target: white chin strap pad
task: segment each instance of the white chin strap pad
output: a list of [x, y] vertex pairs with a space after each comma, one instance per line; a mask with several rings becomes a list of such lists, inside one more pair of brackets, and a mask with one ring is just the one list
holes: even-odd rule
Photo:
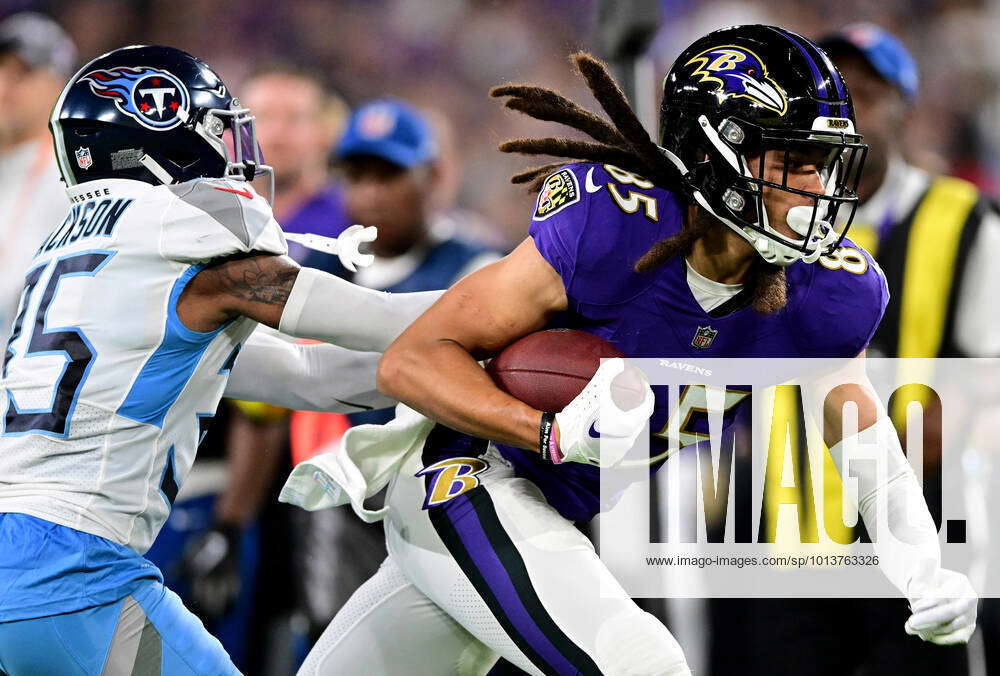
[[[815, 209], [816, 220], [813, 227], [813, 207], [803, 205], [790, 208], [786, 216], [786, 222], [790, 229], [803, 237], [795, 244], [807, 246], [809, 253], [805, 253], [776, 241], [770, 240], [765, 243], [768, 250], [781, 260], [770, 260], [766, 252], [757, 247], [762, 256], [769, 262], [779, 265], [787, 265], [799, 259], [807, 263], [813, 263], [831, 246], [836, 243], [839, 237], [829, 222], [823, 220], [826, 214], [826, 205], [821, 205]], [[778, 238], [785, 237], [769, 226], [764, 226]], [[812, 225], [812, 235], [808, 234]], [[804, 241], [808, 235], [809, 241]]]
[[[795, 232], [803, 237], [807, 236], [812, 221], [813, 211], [813, 207], [803, 205], [790, 208], [786, 217], [786, 221], [789, 227]], [[826, 208], [824, 204], [816, 209], [816, 219], [817, 223], [821, 222], [825, 218], [826, 212]]]
[[[827, 249], [836, 244], [840, 237], [830, 222], [826, 220], [827, 210], [825, 203], [816, 208], [815, 223], [809, 240], [806, 244], [811, 252], [801, 257], [804, 262], [811, 263], [815, 262]], [[813, 208], [808, 206], [798, 206], [789, 210], [786, 221], [793, 230], [804, 237], [808, 235], [813, 213]]]

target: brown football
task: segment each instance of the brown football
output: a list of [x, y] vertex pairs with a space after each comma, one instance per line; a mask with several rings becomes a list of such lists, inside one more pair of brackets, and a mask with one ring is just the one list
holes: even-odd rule
[[564, 329], [551, 329], [530, 334], [509, 345], [488, 364], [487, 370], [499, 388], [536, 409], [546, 411], [559, 412], [581, 392], [599, 367], [601, 358], [624, 357], [622, 353], [607, 341], [583, 331]]

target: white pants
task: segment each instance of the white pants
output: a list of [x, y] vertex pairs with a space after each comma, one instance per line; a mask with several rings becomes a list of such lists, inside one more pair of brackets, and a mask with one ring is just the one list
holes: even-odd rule
[[680, 646], [662, 624], [636, 606], [598, 558], [589, 540], [549, 505], [533, 482], [515, 477], [512, 469], [494, 450], [476, 446], [484, 454], [433, 463], [429, 472], [416, 453], [393, 481], [388, 498], [391, 509], [385, 523], [388, 557], [376, 575], [358, 589], [312, 649], [298, 676], [361, 674], [368, 676], [435, 676], [484, 674], [499, 655], [529, 674], [573, 674], [621, 676], [690, 676]]

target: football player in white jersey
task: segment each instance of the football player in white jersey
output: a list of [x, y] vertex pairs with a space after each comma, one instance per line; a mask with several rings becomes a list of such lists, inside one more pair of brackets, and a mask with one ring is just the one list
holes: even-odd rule
[[[287, 257], [285, 239], [267, 201], [250, 183], [267, 176], [249, 114], [205, 62], [168, 47], [126, 47], [101, 56], [84, 66], [63, 89], [50, 120], [57, 158], [73, 207], [39, 247], [30, 267], [4, 360], [0, 444], [0, 674], [234, 674], [238, 671], [218, 642], [163, 584], [160, 572], [143, 557], [165, 519], [223, 394], [298, 408], [348, 412], [389, 404], [373, 388], [376, 357], [439, 293], [390, 295], [363, 289], [316, 270], [301, 269]], [[259, 322], [288, 335], [339, 344], [300, 347], [254, 330]], [[357, 258], [357, 237], [344, 258]]]

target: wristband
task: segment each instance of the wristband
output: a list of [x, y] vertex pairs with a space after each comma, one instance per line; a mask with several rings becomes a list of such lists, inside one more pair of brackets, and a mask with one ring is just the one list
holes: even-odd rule
[[544, 462], [548, 464], [559, 464], [561, 460], [561, 456], [558, 451], [558, 447], [553, 434], [555, 417], [555, 413], [549, 412], [543, 412], [541, 418], [539, 433], [539, 452]]

